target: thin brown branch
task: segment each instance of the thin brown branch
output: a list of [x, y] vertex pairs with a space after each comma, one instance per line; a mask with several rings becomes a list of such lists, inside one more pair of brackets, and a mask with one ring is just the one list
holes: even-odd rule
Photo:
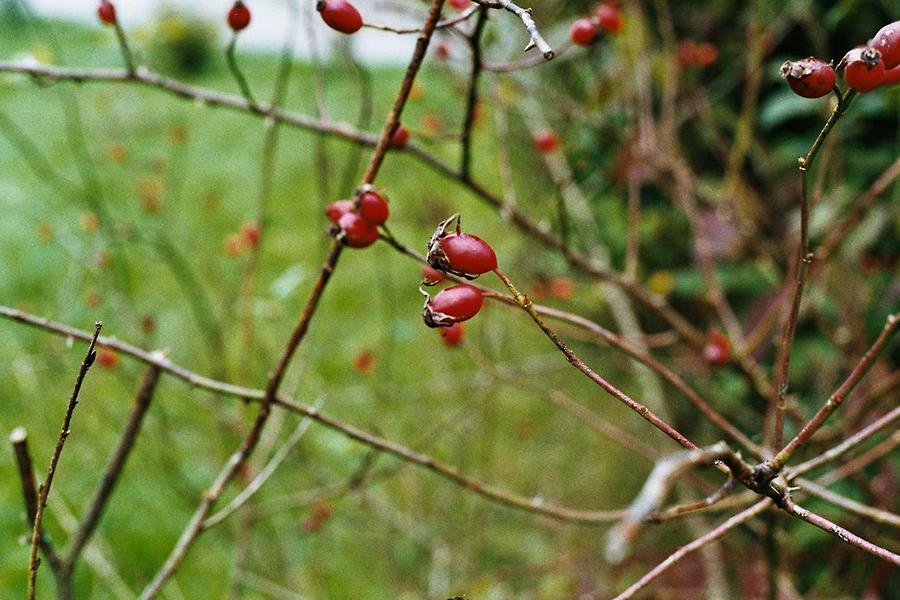
[[889, 511], [883, 510], [866, 505], [836, 493], [817, 483], [803, 478], [798, 478], [796, 481], [803, 491], [820, 499], [879, 524], [900, 528], [900, 516]]
[[479, 100], [478, 89], [483, 66], [481, 38], [487, 21], [488, 14], [487, 10], [482, 10], [478, 17], [474, 30], [468, 40], [472, 56], [472, 62], [468, 85], [466, 109], [460, 138], [461, 144], [461, 159], [459, 173], [465, 180], [471, 177], [472, 135]]
[[642, 404], [634, 400], [593, 370], [573, 351], [566, 344], [553, 329], [549, 327], [538, 312], [530, 299], [519, 291], [512, 282], [501, 270], [497, 269], [495, 273], [509, 289], [515, 300], [516, 304], [529, 314], [535, 323], [563, 354], [569, 363], [609, 394], [627, 406], [668, 436], [687, 449], [694, 450], [699, 448], [672, 426], [659, 417]]
[[774, 457], [766, 463], [776, 472], [783, 468], [797, 448], [809, 440], [825, 421], [841, 404], [846, 397], [869, 370], [880, 353], [887, 345], [900, 323], [900, 315], [895, 314], [888, 316], [886, 324], [879, 336], [847, 378], [813, 417], [783, 449]]
[[877, 557], [892, 563], [896, 566], [900, 566], [900, 556], [890, 550], [868, 541], [823, 517], [800, 506], [789, 497], [786, 497], [784, 509], [789, 513], [837, 537], [842, 541], [865, 551]]
[[868, 450], [818, 479], [817, 482], [823, 485], [830, 485], [861, 470], [892, 452], [900, 445], [900, 431], [895, 430], [893, 434]]
[[[27, 433], [24, 428], [18, 427], [11, 433], [9, 438], [15, 457], [21, 485], [27, 521], [31, 529], [33, 529], [38, 500], [37, 488], [34, 475], [33, 464], [27, 441]], [[42, 535], [40, 540], [41, 550], [55, 575], [60, 569], [61, 561], [50, 541]]]
[[78, 397], [85, 378], [96, 357], [95, 346], [102, 326], [102, 322], [97, 322], [91, 340], [75, 381], [74, 386], [67, 405], [62, 425], [50, 462], [45, 480], [39, 487], [31, 539], [31, 546], [28, 573], [28, 583], [27, 596], [29, 600], [34, 600], [36, 591], [36, 581], [39, 565], [38, 550], [42, 536], [42, 523], [50, 491], [64, 445], [70, 433], [71, 420], [78, 402]]
[[128, 420], [120, 437], [118, 445], [109, 462], [77, 529], [70, 539], [62, 570], [63, 579], [69, 580], [83, 549], [94, 532], [107, 505], [135, 443], [147, 411], [152, 401], [161, 370], [155, 366], [149, 366], [135, 398]]
[[788, 471], [787, 476], [789, 480], [793, 477], [799, 476], [828, 462], [835, 460], [859, 444], [870, 438], [880, 430], [891, 425], [900, 418], [900, 406], [896, 408], [849, 437], [843, 442], [810, 460], [803, 463]]
[[538, 29], [536, 24], [533, 18], [531, 9], [525, 9], [508, 0], [472, 0], [476, 3], [488, 8], [498, 9], [502, 8], [516, 16], [521, 20], [530, 37], [529, 43], [525, 47], [526, 52], [531, 49], [536, 47], [539, 51], [544, 59], [549, 61], [554, 58], [555, 53], [551, 46], [546, 42]]
[[735, 515], [704, 535], [681, 547], [624, 591], [615, 597], [615, 600], [625, 600], [632, 597], [679, 561], [689, 554], [723, 537], [735, 528], [771, 507], [773, 503], [768, 499], [763, 499], [747, 509]]
[[[469, 7], [452, 17], [439, 21], [434, 28], [437, 30], [444, 29], [452, 27], [467, 20], [482, 8], [478, 5], [474, 5]], [[422, 28], [402, 28], [384, 24], [365, 22], [363, 27], [404, 35], [407, 34], [417, 34], [422, 32]]]

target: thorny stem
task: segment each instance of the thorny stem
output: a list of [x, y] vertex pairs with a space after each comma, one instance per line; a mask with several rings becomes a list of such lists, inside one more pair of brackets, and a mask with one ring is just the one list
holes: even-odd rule
[[508, 0], [472, 0], [485, 7], [497, 9], [502, 8], [518, 17], [522, 22], [530, 36], [530, 40], [525, 49], [526, 52], [536, 46], [545, 60], [550, 60], [554, 58], [555, 53], [551, 46], [545, 41], [537, 27], [532, 15], [532, 10], [523, 8]]
[[71, 420], [78, 402], [78, 397], [84, 380], [96, 357], [95, 347], [103, 323], [97, 322], [87, 351], [83, 360], [67, 405], [61, 429], [50, 462], [44, 483], [39, 488], [32, 532], [28, 576], [27, 596], [29, 600], [34, 600], [36, 591], [36, 580], [39, 563], [37, 555], [42, 535], [42, 522], [50, 491], [64, 445], [70, 433]]
[[801, 175], [800, 228], [800, 239], [795, 269], [795, 282], [789, 310], [782, 333], [776, 359], [773, 395], [770, 406], [774, 421], [773, 440], [774, 447], [781, 447], [783, 440], [784, 420], [789, 379], [791, 355], [801, 303], [808, 272], [814, 257], [810, 250], [809, 236], [810, 204], [808, 191], [809, 185], [808, 178], [816, 157], [829, 134], [848, 108], [856, 93], [852, 89], [843, 95], [835, 87], [838, 103], [806, 155], [798, 160]]

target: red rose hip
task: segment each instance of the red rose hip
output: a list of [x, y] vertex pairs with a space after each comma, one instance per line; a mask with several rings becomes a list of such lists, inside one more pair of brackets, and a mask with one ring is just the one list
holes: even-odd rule
[[363, 23], [361, 15], [355, 7], [349, 2], [345, 0], [320, 0], [317, 4], [317, 9], [320, 13], [324, 22], [330, 27], [335, 30], [345, 34], [352, 34], [356, 32], [361, 28]]
[[866, 93], [878, 87], [881, 83], [885, 68], [880, 52], [870, 47], [856, 48], [849, 51], [842, 60], [843, 70], [843, 78], [848, 87], [860, 93]]
[[882, 79], [881, 84], [882, 86], [893, 85], [900, 83], [900, 65], [891, 69], [885, 70]]
[[465, 325], [462, 323], [455, 323], [449, 327], [440, 329], [443, 344], [449, 347], [454, 347], [461, 344], [465, 336]]
[[422, 284], [426, 286], [433, 286], [440, 283], [446, 279], [446, 275], [442, 272], [428, 265], [424, 265], [422, 268], [422, 275], [423, 277]]
[[597, 38], [598, 30], [594, 23], [589, 18], [582, 18], [575, 21], [570, 28], [570, 38], [573, 44], [581, 46], [588, 46]]
[[555, 151], [559, 146], [559, 138], [555, 131], [547, 129], [539, 131], [535, 136], [534, 141], [535, 147], [542, 153], [549, 153]]
[[234, 3], [227, 16], [227, 21], [231, 29], [236, 33], [241, 31], [249, 25], [251, 20], [251, 14], [247, 6], [240, 0], [239, 0]]
[[97, 10], [99, 20], [103, 23], [109, 25], [113, 25], [116, 23], [117, 19], [115, 6], [110, 2], [106, 0], [102, 0]]
[[595, 14], [600, 30], [606, 33], [613, 34], [618, 33], [622, 27], [622, 20], [621, 15], [617, 8], [609, 4], [604, 3], [599, 6]]
[[390, 146], [396, 148], [404, 148], [407, 144], [410, 138], [410, 133], [403, 125], [399, 125], [392, 135], [390, 142]]
[[347, 212], [339, 219], [337, 224], [343, 234], [344, 243], [351, 248], [364, 248], [370, 246], [378, 240], [379, 234], [377, 226], [373, 225], [361, 217], [358, 213], [352, 212]]
[[368, 191], [363, 193], [360, 199], [359, 213], [365, 220], [374, 225], [382, 225], [387, 221], [389, 214], [389, 207], [385, 199], [379, 194], [373, 191]]
[[492, 271], [497, 268], [497, 257], [490, 245], [479, 237], [465, 233], [451, 233], [438, 241], [447, 259], [450, 270], [459, 272], [469, 275], [478, 275]]
[[702, 351], [702, 355], [705, 361], [713, 366], [719, 367], [727, 365], [731, 359], [731, 345], [728, 337], [719, 331], [714, 330], [709, 332], [707, 339]]
[[325, 213], [329, 221], [336, 224], [344, 214], [353, 211], [354, 207], [353, 201], [344, 199], [346, 200], [339, 200], [331, 203], [325, 208]]
[[475, 287], [465, 284], [460, 284], [448, 288], [438, 293], [435, 297], [428, 300], [423, 311], [423, 319], [428, 327], [449, 327], [454, 324], [471, 319], [480, 311], [483, 305], [483, 297], [481, 292]]
[[892, 69], [900, 64], [900, 21], [896, 21], [883, 27], [875, 36], [871, 42], [870, 46], [881, 53], [882, 59], [885, 69]]
[[797, 95], [807, 98], [819, 98], [828, 94], [834, 89], [836, 82], [836, 75], [831, 65], [816, 57], [810, 57], [803, 60], [785, 62], [781, 68], [781, 75], [788, 83], [791, 88]]

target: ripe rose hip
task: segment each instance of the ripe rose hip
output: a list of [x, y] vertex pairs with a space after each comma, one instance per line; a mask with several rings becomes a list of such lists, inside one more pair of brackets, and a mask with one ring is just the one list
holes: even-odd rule
[[115, 24], [117, 19], [115, 6], [107, 0], [101, 0], [100, 4], [97, 11], [99, 20], [103, 23], [109, 25]]
[[359, 214], [367, 221], [373, 225], [382, 225], [387, 221], [389, 214], [389, 208], [385, 199], [380, 195], [373, 191], [368, 191], [363, 193], [360, 199]]
[[559, 146], [559, 137], [554, 130], [545, 129], [540, 131], [535, 135], [534, 140], [535, 147], [542, 153], [549, 153], [555, 151]]
[[836, 82], [836, 75], [831, 65], [816, 57], [810, 57], [803, 60], [785, 62], [781, 68], [781, 75], [788, 83], [791, 88], [796, 94], [806, 98], [819, 98], [828, 94], [834, 89]]
[[426, 286], [433, 286], [438, 284], [446, 279], [446, 275], [442, 272], [428, 265], [424, 265], [422, 268], [422, 273], [423, 279], [422, 284]]
[[[479, 275], [497, 269], [497, 257], [490, 245], [476, 236], [460, 232], [460, 226], [459, 215], [454, 215], [438, 225], [428, 244], [428, 252], [426, 258], [428, 264], [436, 269], [469, 279], [476, 279]], [[456, 232], [448, 234], [446, 229], [456, 219]]]
[[352, 34], [356, 32], [361, 28], [363, 23], [361, 15], [355, 7], [349, 2], [345, 0], [320, 0], [317, 4], [317, 9], [320, 13], [324, 22], [330, 27], [335, 30], [345, 34]]
[[573, 44], [581, 46], [589, 46], [597, 37], [599, 32], [594, 23], [589, 18], [582, 18], [575, 21], [570, 28], [570, 38]]
[[339, 200], [331, 203], [325, 208], [325, 213], [329, 221], [336, 224], [344, 214], [353, 211], [354, 207], [353, 200]]
[[866, 93], [878, 87], [881, 83], [885, 68], [879, 51], [869, 47], [851, 49], [840, 62], [844, 69], [842, 75], [845, 82], [849, 87], [860, 93]]
[[622, 20], [620, 12], [613, 6], [606, 3], [600, 5], [596, 11], [595, 16], [597, 19], [600, 30], [606, 33], [613, 34], [618, 33], [622, 27]]
[[410, 138], [410, 133], [403, 125], [399, 125], [392, 135], [390, 142], [390, 146], [396, 148], [404, 148], [407, 144]]
[[900, 66], [896, 66], [896, 67], [886, 70], [883, 75], [881, 83], [882, 86], [893, 85], [900, 83]]
[[454, 347], [461, 344], [465, 336], [465, 327], [463, 323], [455, 323], [449, 327], [440, 329], [443, 344], [449, 347]]
[[448, 4], [454, 9], [459, 11], [464, 9], [469, 6], [471, 0], [449, 0]]
[[339, 219], [337, 224], [343, 234], [344, 243], [348, 246], [354, 248], [364, 248], [370, 246], [378, 240], [379, 234], [377, 226], [373, 225], [361, 217], [358, 213], [352, 212], [347, 212]]
[[483, 297], [481, 292], [475, 287], [465, 284], [461, 284], [444, 289], [435, 296], [427, 301], [423, 310], [423, 320], [430, 327], [449, 327], [454, 324], [471, 319], [479, 312], [483, 304]]
[[883, 27], [875, 36], [871, 42], [870, 46], [881, 53], [883, 63], [886, 69], [892, 69], [900, 64], [900, 21], [896, 21]]
[[709, 332], [706, 343], [703, 348], [702, 355], [705, 361], [713, 366], [719, 367], [727, 365], [730, 361], [731, 357], [731, 345], [728, 337], [719, 331], [714, 330]]
[[251, 20], [251, 14], [248, 8], [241, 0], [237, 0], [233, 5], [228, 14], [227, 19], [230, 28], [236, 33], [241, 31], [249, 25]]

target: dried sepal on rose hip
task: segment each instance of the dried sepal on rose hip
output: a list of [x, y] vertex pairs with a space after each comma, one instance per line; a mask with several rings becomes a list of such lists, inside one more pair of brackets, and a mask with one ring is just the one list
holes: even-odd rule
[[[460, 216], [455, 214], [439, 225], [429, 241], [426, 259], [429, 265], [438, 270], [471, 280], [475, 279], [482, 274], [495, 270], [497, 266], [497, 258], [495, 252], [487, 242], [474, 235], [461, 232]], [[447, 230], [455, 220], [456, 224], [455, 231], [448, 233]]]
[[788, 83], [791, 88], [796, 94], [805, 98], [818, 98], [828, 95], [836, 86], [836, 75], [832, 65], [813, 56], [799, 61], [786, 61], [781, 68], [781, 75]]
[[839, 69], [843, 69], [842, 76], [848, 87], [860, 93], [866, 93], [872, 91], [881, 84], [885, 68], [880, 51], [870, 47], [858, 47], [849, 51], [840, 62]]
[[480, 311], [483, 305], [483, 296], [480, 290], [468, 284], [459, 284], [443, 290], [432, 298], [429, 294], [422, 289], [419, 291], [427, 298], [423, 310], [423, 319], [426, 325], [431, 328], [444, 327], [449, 327], [472, 318]]

